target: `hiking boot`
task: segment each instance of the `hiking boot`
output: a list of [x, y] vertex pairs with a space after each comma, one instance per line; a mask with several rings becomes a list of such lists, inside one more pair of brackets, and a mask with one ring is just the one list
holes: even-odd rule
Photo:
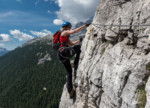
[[70, 95], [70, 99], [71, 99], [75, 96], [76, 92], [77, 91], [73, 90], [68, 94]]

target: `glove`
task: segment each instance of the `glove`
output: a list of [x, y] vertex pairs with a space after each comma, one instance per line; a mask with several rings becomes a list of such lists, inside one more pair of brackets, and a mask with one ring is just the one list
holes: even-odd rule
[[86, 26], [87, 28], [90, 24], [91, 26], [91, 23], [87, 23]]
[[80, 39], [80, 42], [84, 41], [83, 40], [82, 36]]

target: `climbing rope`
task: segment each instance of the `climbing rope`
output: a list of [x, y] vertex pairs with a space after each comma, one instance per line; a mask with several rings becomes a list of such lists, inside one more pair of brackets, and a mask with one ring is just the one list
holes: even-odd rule
[[[92, 25], [94, 25], [94, 26], [102, 28], [101, 27], [106, 27], [106, 26], [113, 26], [113, 27], [115, 26], [115, 27], [131, 27], [131, 26], [134, 26], [134, 27], [139, 27], [139, 26], [142, 27], [143, 26], [143, 27], [150, 27], [150, 25], [147, 24], [147, 25], [102, 25], [102, 24], [95, 24], [95, 23], [92, 23]], [[100, 26], [102, 26], [100, 27]]]
[[[105, 25], [92, 23], [92, 25], [93, 25], [98, 28], [107, 27], [107, 26], [110, 27], [108, 26], [115, 27], [138, 27], [139, 29], [139, 33], [143, 31], [141, 29], [140, 31], [141, 27], [150, 27], [150, 25], [149, 24], [145, 25], [140, 24], [136, 25]], [[137, 38], [142, 38], [146, 37], [146, 38], [150, 37], [150, 34], [146, 34], [148, 35], [141, 36]], [[114, 31], [113, 30], [113, 32], [114, 32]]]

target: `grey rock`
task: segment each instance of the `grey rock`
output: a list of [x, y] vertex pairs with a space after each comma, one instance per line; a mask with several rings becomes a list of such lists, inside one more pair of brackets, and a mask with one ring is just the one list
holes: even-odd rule
[[[59, 108], [139, 108], [143, 107], [148, 108], [150, 107], [150, 77], [149, 79], [150, 73], [150, 42], [149, 37], [138, 38], [145, 35], [150, 34], [149, 26], [147, 27], [129, 26], [131, 25], [146, 24], [150, 24], [150, 15], [148, 14], [150, 11], [150, 1], [148, 0], [101, 0], [101, 2], [97, 9], [93, 22], [95, 24], [108, 25], [129, 25], [127, 26], [114, 27], [112, 26], [101, 26], [92, 25], [87, 28], [87, 31], [81, 48], [82, 52], [80, 58], [79, 66], [77, 72], [77, 79], [75, 80], [78, 84], [76, 89], [77, 93], [76, 99], [74, 102], [67, 97], [66, 89], [63, 90], [63, 92]], [[142, 101], [140, 100], [146, 98], [146, 100]], [[113, 29], [116, 33], [112, 32]]]
[[[38, 64], [37, 62], [38, 65], [42, 64], [46, 61], [51, 61], [51, 58], [49, 54], [46, 54], [43, 58], [39, 59]], [[39, 54], [40, 53], [36, 54], [39, 55]]]

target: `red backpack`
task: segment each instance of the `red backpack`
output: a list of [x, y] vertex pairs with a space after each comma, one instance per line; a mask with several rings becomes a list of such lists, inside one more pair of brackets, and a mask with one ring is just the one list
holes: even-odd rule
[[60, 42], [59, 38], [61, 34], [61, 31], [57, 31], [53, 36], [53, 40], [52, 45], [53, 48], [56, 52], [58, 50], [60, 46]]

